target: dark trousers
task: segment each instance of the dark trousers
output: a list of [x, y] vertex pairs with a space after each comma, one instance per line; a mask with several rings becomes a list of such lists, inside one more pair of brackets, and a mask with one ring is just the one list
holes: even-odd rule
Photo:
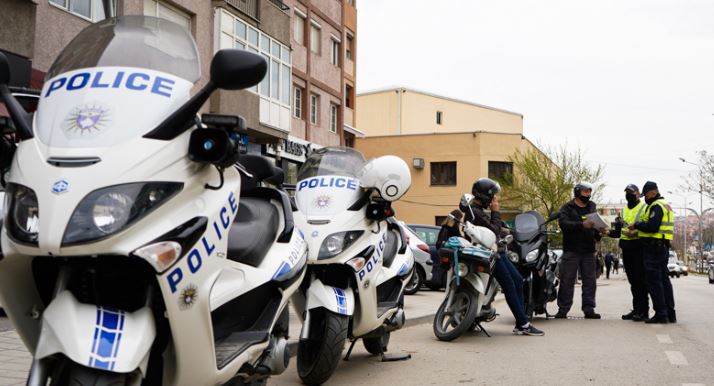
[[612, 268], [612, 263], [610, 264], [606, 264], [606, 277], [608, 280], [610, 276], [611, 266]]
[[649, 239], [651, 240], [643, 240], [643, 251], [645, 274], [645, 279], [648, 292], [651, 298], [656, 317], [668, 317], [670, 310], [673, 314], [675, 305], [672, 287], [667, 266], [669, 254], [668, 247], [660, 240]]
[[560, 312], [564, 313], [568, 313], [573, 304], [574, 288], [578, 271], [579, 269], [582, 279], [582, 310], [586, 313], [594, 312], [596, 305], [596, 260], [594, 252], [582, 253], [584, 252], [564, 251], [561, 261], [560, 272], [560, 279], [561, 279], [557, 302]]
[[632, 296], [632, 308], [634, 312], [643, 314], [649, 312], [649, 305], [647, 289], [645, 282], [645, 269], [643, 257], [643, 248], [641, 240], [621, 240], [620, 245], [623, 252], [623, 260], [625, 272], [629, 283]]
[[497, 261], [494, 268], [493, 276], [499, 284], [506, 298], [507, 303], [516, 320], [516, 326], [519, 327], [526, 325], [528, 321], [525, 311], [523, 288], [523, 278], [508, 258], [503, 255]]

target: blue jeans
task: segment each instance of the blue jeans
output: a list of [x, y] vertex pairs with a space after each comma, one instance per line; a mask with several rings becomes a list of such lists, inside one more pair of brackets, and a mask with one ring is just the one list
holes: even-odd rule
[[523, 287], [523, 278], [505, 254], [502, 254], [495, 264], [493, 275], [499, 284], [503, 291], [508, 305], [516, 320], [516, 327], [527, 325], [528, 321], [525, 311]]

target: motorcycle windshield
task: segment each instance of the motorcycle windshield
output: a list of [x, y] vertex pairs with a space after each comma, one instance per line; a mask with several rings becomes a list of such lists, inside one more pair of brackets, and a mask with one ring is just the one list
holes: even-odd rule
[[366, 162], [363, 156], [360, 152], [350, 148], [323, 148], [312, 152], [298, 172], [298, 181], [296, 189], [296, 200], [298, 208], [308, 217], [317, 218], [325, 218], [343, 211], [347, 209], [359, 199], [362, 193], [362, 189], [359, 182], [360, 174]]
[[544, 223], [543, 217], [537, 212], [533, 211], [531, 211], [517, 215], [515, 219], [515, 223], [516, 239], [519, 241], [527, 241], [533, 239], [540, 231], [540, 225]]
[[106, 20], [89, 26], [79, 33], [59, 55], [47, 73], [34, 123], [35, 135], [48, 147], [74, 148], [111, 146], [147, 133], [188, 100], [192, 86], [201, 77], [199, 56], [196, 45], [188, 30], [168, 20], [143, 16], [125, 16]]

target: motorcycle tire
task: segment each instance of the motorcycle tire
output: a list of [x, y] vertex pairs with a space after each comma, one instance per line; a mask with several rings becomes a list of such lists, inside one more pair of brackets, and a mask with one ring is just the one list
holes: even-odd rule
[[126, 386], [131, 384], [131, 374], [109, 372], [87, 367], [74, 363], [68, 363], [65, 367], [61, 375], [51, 381], [50, 386]]
[[418, 267], [413, 274], [410, 280], [404, 289], [404, 295], [412, 295], [418, 292], [425, 280], [424, 275]]
[[[476, 296], [472, 291], [462, 287], [458, 289], [454, 296], [452, 304], [452, 309], [456, 309], [458, 316], [448, 315], [445, 310], [448, 298], [443, 301], [436, 313], [433, 324], [433, 330], [436, 337], [442, 341], [451, 341], [459, 337], [473, 326], [475, 321], [477, 312], [476, 308], [477, 306]], [[449, 326], [454, 328], [449, 330]]]
[[297, 362], [298, 374], [303, 383], [307, 385], [320, 385], [329, 379], [338, 365], [347, 336], [349, 320], [348, 316], [335, 314], [324, 309], [310, 310], [310, 330], [307, 339], [301, 339], [298, 344]]
[[385, 334], [379, 337], [369, 338], [363, 338], [363, 343], [365, 348], [370, 354], [374, 355], [378, 355], [387, 352], [388, 346], [390, 339], [390, 332], [386, 332]]

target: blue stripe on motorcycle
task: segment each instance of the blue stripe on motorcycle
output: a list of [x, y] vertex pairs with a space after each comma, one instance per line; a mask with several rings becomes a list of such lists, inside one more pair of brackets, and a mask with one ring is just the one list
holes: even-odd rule
[[337, 304], [337, 309], [338, 313], [345, 315], [349, 314], [348, 313], [347, 308], [347, 303], [345, 294], [343, 290], [338, 288], [333, 288], [334, 291], [336, 296]]
[[112, 310], [101, 307], [97, 307], [97, 318], [93, 338], [93, 342], [90, 355], [89, 366], [105, 370], [113, 370], [115, 366], [123, 330], [124, 326], [125, 316], [122, 311]]

